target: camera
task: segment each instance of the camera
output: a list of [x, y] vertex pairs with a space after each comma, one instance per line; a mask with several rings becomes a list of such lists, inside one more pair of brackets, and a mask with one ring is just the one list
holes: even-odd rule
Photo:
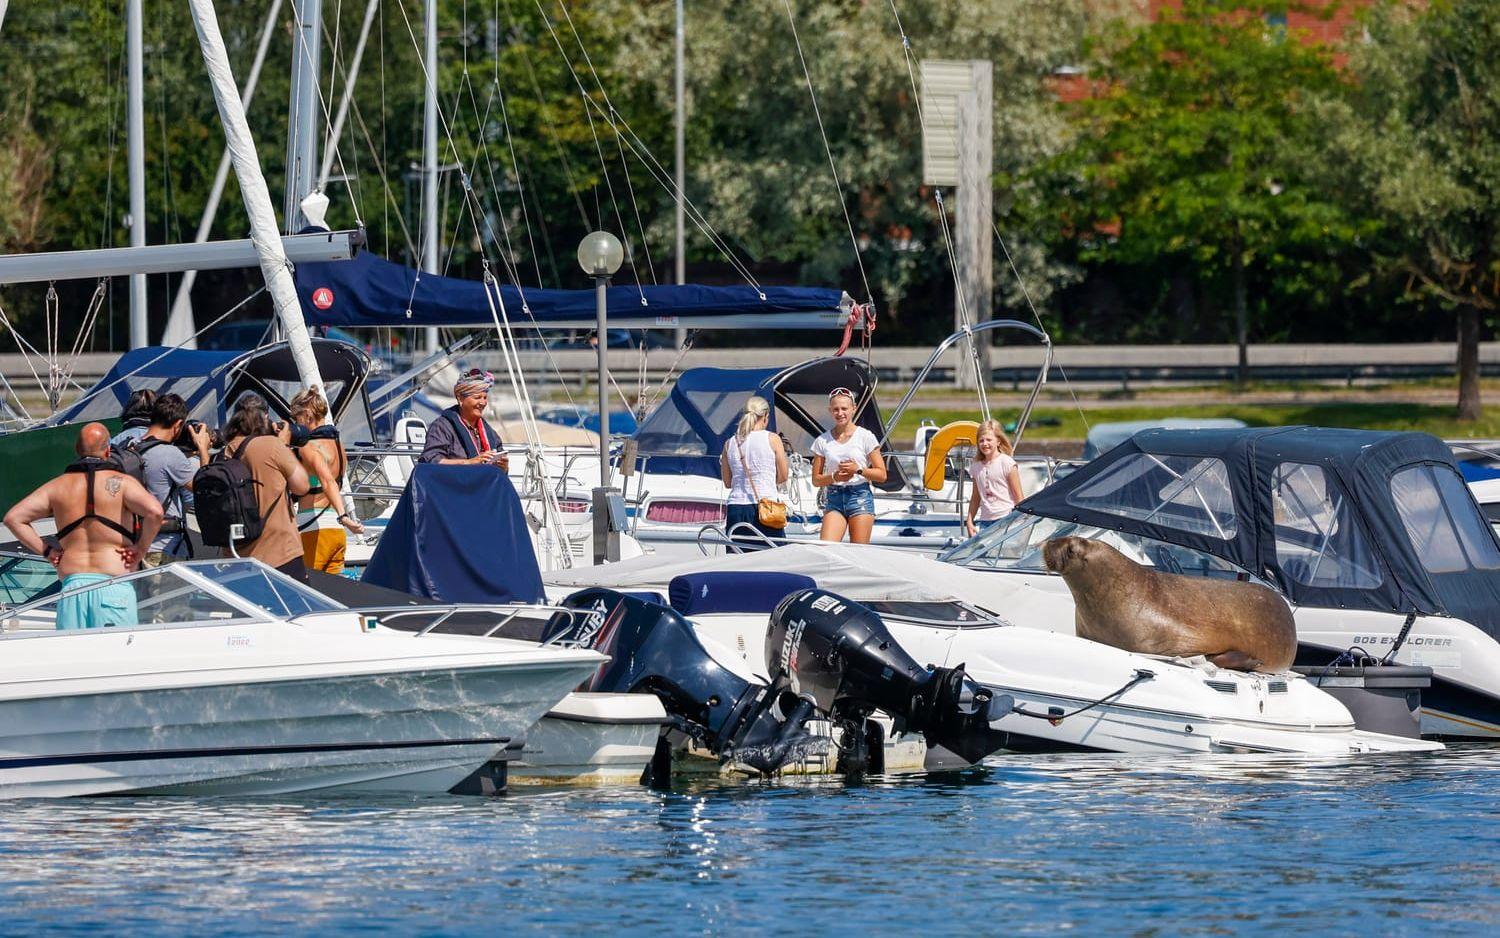
[[[291, 422], [289, 446], [295, 449], [304, 446], [311, 438], [312, 431], [299, 423]], [[288, 425], [288, 421], [275, 421], [272, 426], [275, 432], [279, 434]]]
[[[189, 420], [184, 422], [182, 428], [172, 444], [190, 455], [195, 455], [197, 450], [192, 438], [192, 433], [207, 426], [202, 420]], [[210, 450], [222, 448], [224, 441], [221, 430], [217, 428], [209, 428], [209, 446]]]

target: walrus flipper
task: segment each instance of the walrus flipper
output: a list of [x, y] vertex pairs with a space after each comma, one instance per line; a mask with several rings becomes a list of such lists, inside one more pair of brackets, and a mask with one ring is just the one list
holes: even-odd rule
[[1241, 651], [1227, 651], [1222, 653], [1207, 656], [1208, 660], [1217, 667], [1228, 670], [1249, 671], [1258, 671], [1263, 664], [1261, 660]]

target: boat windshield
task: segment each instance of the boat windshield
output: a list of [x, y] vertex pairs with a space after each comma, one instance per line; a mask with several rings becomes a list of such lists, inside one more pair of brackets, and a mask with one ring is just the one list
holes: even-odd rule
[[1073, 536], [1102, 541], [1114, 547], [1133, 561], [1174, 573], [1224, 579], [1239, 579], [1249, 576], [1246, 572], [1225, 560], [1197, 550], [1144, 537], [1021, 512], [1012, 512], [990, 528], [941, 555], [939, 559], [973, 569], [999, 569], [1031, 573], [1048, 573], [1042, 558], [1042, 546], [1053, 538]]
[[17, 607], [58, 591], [59, 581], [56, 569], [50, 562], [31, 554], [0, 552], [0, 607]]
[[[137, 628], [261, 620], [343, 609], [339, 604], [252, 560], [181, 562], [117, 577], [71, 576], [54, 595], [46, 595], [3, 615], [4, 632], [17, 633], [109, 627]], [[43, 574], [36, 570], [35, 582], [40, 582]]]
[[302, 614], [340, 610], [343, 606], [306, 586], [261, 564], [250, 563], [242, 560], [227, 560], [194, 564], [193, 568], [197, 573], [240, 598], [276, 616], [294, 617]]

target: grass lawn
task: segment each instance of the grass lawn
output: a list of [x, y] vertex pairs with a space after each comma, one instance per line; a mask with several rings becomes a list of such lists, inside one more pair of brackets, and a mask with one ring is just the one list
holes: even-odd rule
[[[1392, 402], [1334, 402], [1240, 405], [1225, 403], [1174, 406], [1170, 405], [1123, 406], [1089, 412], [1089, 424], [1180, 417], [1234, 417], [1253, 427], [1299, 425], [1390, 430], [1418, 430], [1443, 438], [1500, 438], [1500, 407], [1490, 408], [1479, 422], [1462, 422], [1456, 419], [1454, 406]], [[1087, 435], [1083, 416], [1075, 408], [1041, 407], [1035, 410], [1025, 436], [1037, 439], [1082, 439]], [[904, 415], [894, 434], [907, 442], [924, 418], [940, 425], [966, 416], [952, 410], [912, 407]], [[997, 411], [996, 418], [1008, 423], [1016, 418], [1016, 410]]]

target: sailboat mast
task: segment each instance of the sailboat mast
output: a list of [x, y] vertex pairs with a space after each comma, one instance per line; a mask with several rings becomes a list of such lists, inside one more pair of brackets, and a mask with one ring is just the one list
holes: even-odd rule
[[[685, 39], [684, 0], [676, 0], [675, 7], [676, 18], [674, 47], [675, 57], [674, 97], [675, 103], [674, 115], [675, 185], [676, 190], [675, 211], [675, 278], [678, 285], [686, 284], [685, 261], [684, 179], [685, 175]], [[675, 331], [675, 344], [680, 348], [685, 344], [686, 330], [680, 327]]]
[[286, 333], [288, 344], [302, 384], [326, 395], [293, 281], [291, 265], [286, 256], [276, 222], [274, 207], [262, 171], [220, 30], [212, 0], [188, 0], [238, 182], [249, 219], [252, 240], [274, 307]]
[[295, 22], [288, 148], [286, 188], [283, 217], [287, 234], [295, 233], [305, 225], [300, 206], [301, 200], [312, 191], [315, 177], [319, 141], [318, 122], [321, 34], [321, 0], [293, 0]]
[[[422, 204], [423, 238], [421, 269], [428, 273], [438, 273], [440, 269], [437, 208], [438, 150], [437, 59], [437, 0], [425, 0], [425, 25], [424, 142], [422, 172]], [[439, 349], [438, 330], [434, 326], [425, 329], [426, 350], [431, 353]]]
[[[132, 247], [143, 247], [146, 243], [145, 178], [144, 147], [142, 0], [126, 0], [127, 58], [127, 159], [130, 221], [130, 243]], [[135, 274], [129, 278], [129, 345], [133, 349], [149, 345], [147, 311], [147, 284], [145, 274]]]

